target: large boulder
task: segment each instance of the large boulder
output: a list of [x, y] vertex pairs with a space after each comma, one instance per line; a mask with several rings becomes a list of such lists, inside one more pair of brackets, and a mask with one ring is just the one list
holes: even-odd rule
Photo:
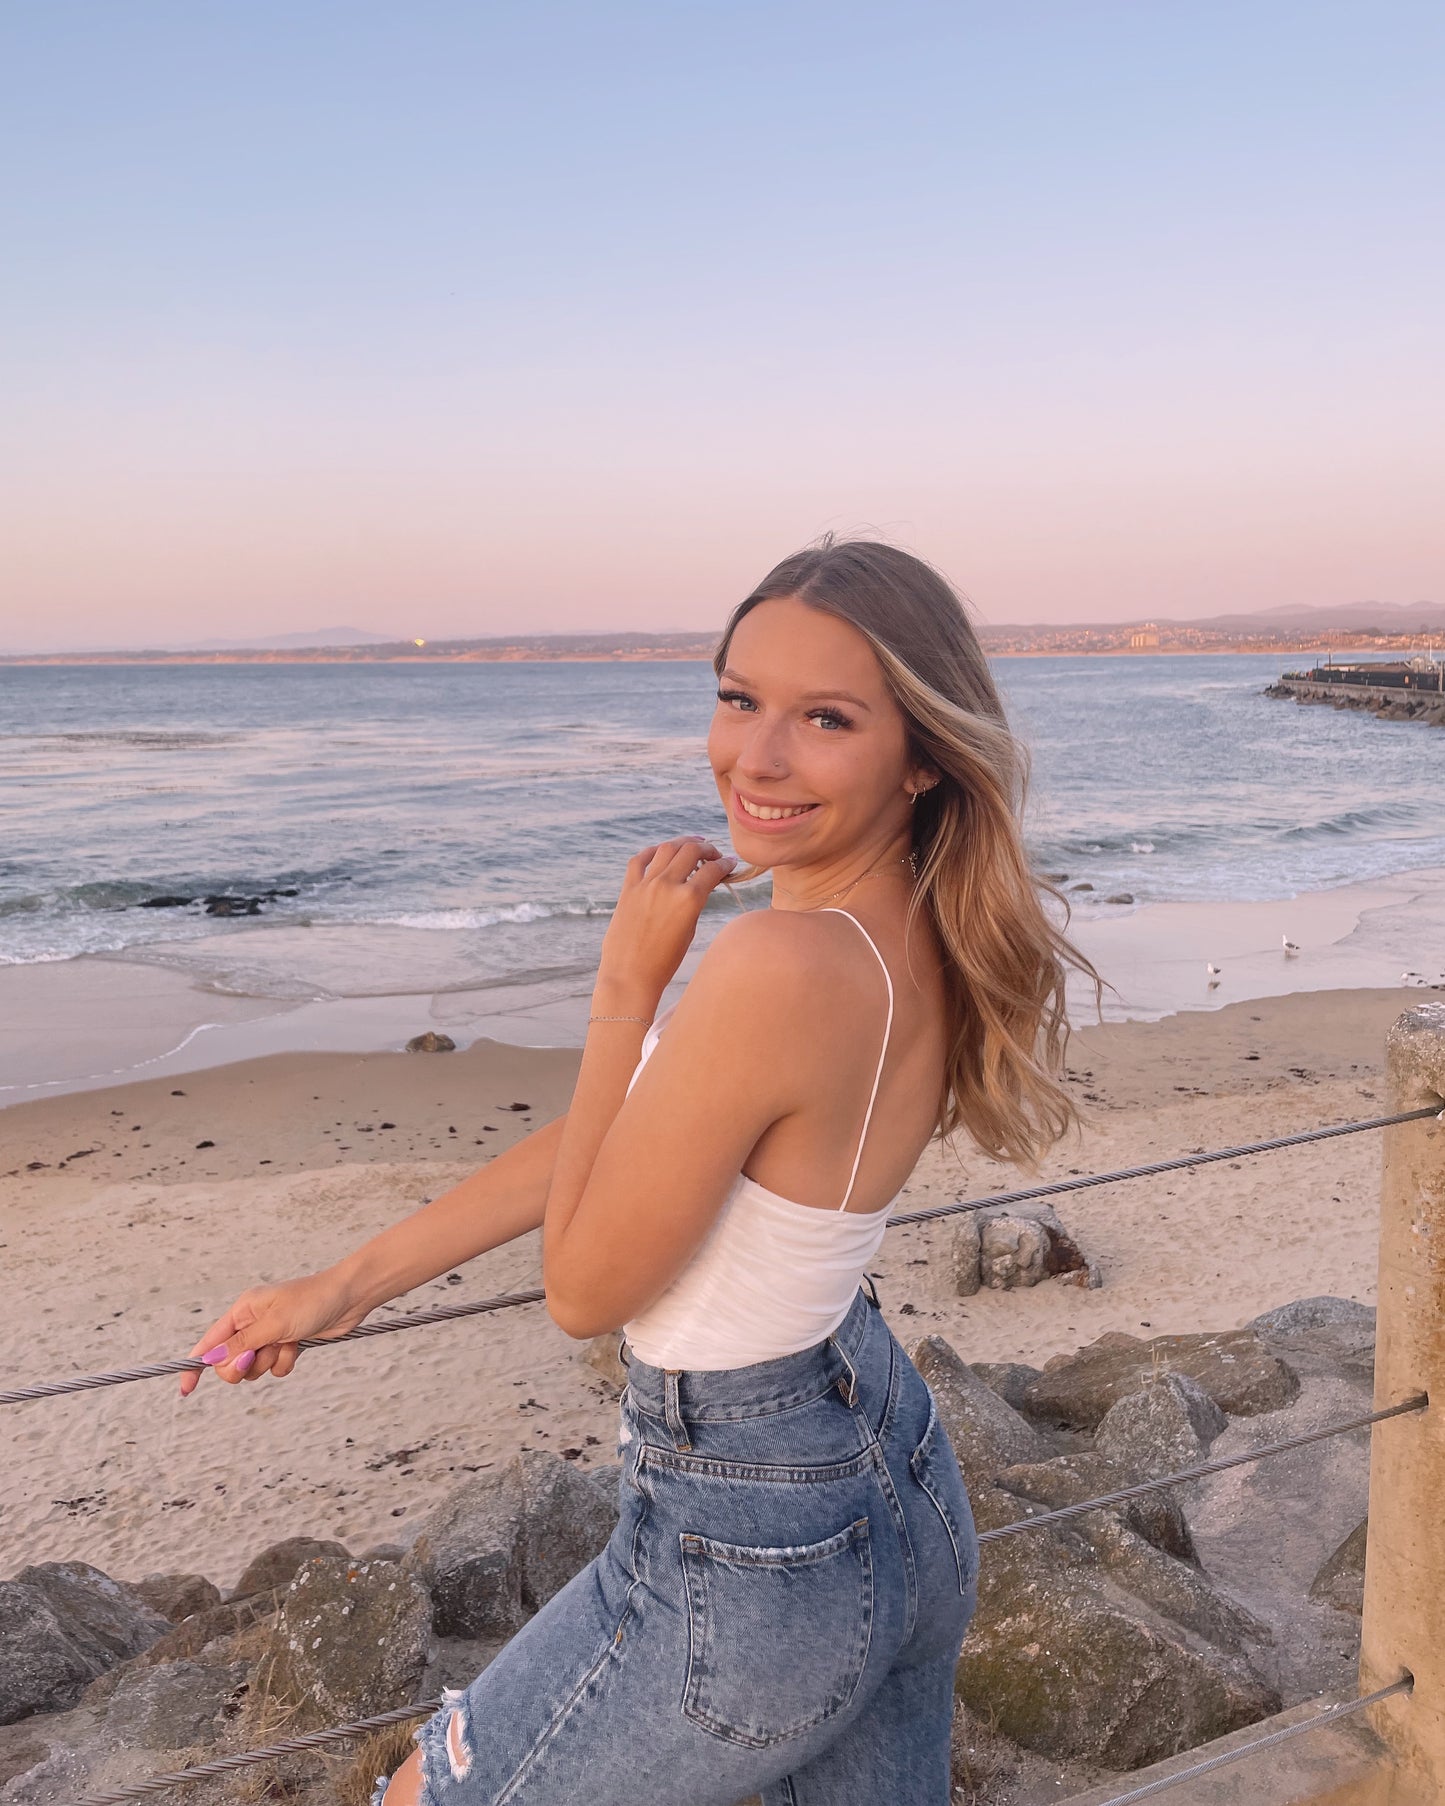
[[248, 1563], [228, 1597], [235, 1600], [286, 1587], [306, 1562], [319, 1557], [349, 1558], [349, 1552], [342, 1543], [298, 1535], [265, 1547]]
[[401, 1566], [415, 1575], [431, 1596], [436, 1634], [446, 1638], [484, 1639], [509, 1637], [526, 1621], [521, 1592], [520, 1528], [523, 1496], [520, 1462], [514, 1460], [499, 1469], [473, 1477], [447, 1494], [423, 1524]]
[[1375, 1308], [1357, 1301], [1333, 1296], [1317, 1296], [1294, 1301], [1258, 1316], [1245, 1326], [1300, 1374], [1334, 1375], [1370, 1387], [1373, 1381], [1376, 1327]]
[[1127, 1394], [1110, 1407], [1098, 1427], [1094, 1446], [1135, 1480], [1155, 1478], [1199, 1464], [1206, 1459], [1211, 1442], [1227, 1427], [1227, 1416], [1195, 1380], [1183, 1373], [1165, 1372], [1137, 1392]]
[[[1133, 1477], [1098, 1451], [1080, 1451], [1007, 1468], [997, 1476], [997, 1485], [1016, 1495], [1054, 1510], [1125, 1489], [1133, 1483]], [[1171, 1555], [1188, 1562], [1196, 1559], [1188, 1527], [1179, 1505], [1167, 1490], [1154, 1491], [1080, 1517], [1114, 1515], [1147, 1541]]]
[[404, 1563], [432, 1595], [437, 1635], [454, 1638], [487, 1639], [509, 1636], [605, 1546], [617, 1521], [616, 1468], [600, 1483], [557, 1456], [529, 1449], [495, 1472], [469, 1480], [446, 1497], [423, 1525]]
[[585, 1473], [550, 1453], [528, 1449], [519, 1455], [522, 1485], [522, 1515], [520, 1550], [522, 1604], [528, 1613], [539, 1609], [604, 1548], [619, 1518], [615, 1482], [610, 1497]]
[[950, 1248], [951, 1274], [955, 1291], [962, 1296], [973, 1295], [983, 1286], [1001, 1290], [1032, 1286], [1051, 1276], [1090, 1286], [1099, 1284], [1099, 1275], [1049, 1202], [1040, 1201], [1014, 1205], [989, 1206], [962, 1214], [954, 1226]]
[[1115, 1332], [1102, 1337], [1076, 1354], [1051, 1360], [1025, 1395], [1028, 1412], [1040, 1420], [1076, 1430], [1094, 1431], [1117, 1402], [1163, 1372], [1183, 1373], [1197, 1382], [1222, 1410], [1237, 1417], [1277, 1410], [1297, 1397], [1300, 1383], [1291, 1367], [1269, 1351], [1251, 1330], [1229, 1332], [1158, 1337], [1146, 1342]]
[[1022, 1363], [1001, 1363], [973, 1362], [968, 1364], [972, 1372], [987, 1386], [1001, 1397], [1017, 1412], [1021, 1409], [1028, 1386], [1039, 1377], [1039, 1369]]
[[184, 1573], [155, 1573], [130, 1584], [133, 1593], [172, 1623], [177, 1623], [197, 1613], [211, 1609], [221, 1603], [221, 1590], [204, 1576]]
[[1224, 1649], [1234, 1651], [1247, 1642], [1270, 1644], [1275, 1640], [1271, 1627], [1217, 1589], [1200, 1568], [1161, 1550], [1111, 1514], [1102, 1511], [1079, 1519], [1080, 1531], [1103, 1567], [1136, 1598]]
[[970, 1491], [989, 1485], [1005, 1467], [1047, 1460], [1054, 1451], [1040, 1432], [971, 1370], [942, 1337], [930, 1334], [909, 1345], [907, 1353], [933, 1392], [939, 1415], [955, 1451], [964, 1479]]
[[73, 1704], [90, 1681], [120, 1661], [139, 1654], [168, 1629], [167, 1621], [127, 1588], [84, 1563], [49, 1563], [25, 1568], [12, 1581], [0, 1582], [0, 1716], [0, 1724], [9, 1724], [36, 1712], [61, 1710]]
[[412, 1702], [425, 1669], [431, 1633], [432, 1605], [421, 1582], [398, 1562], [356, 1563], [340, 1557], [315, 1557], [308, 1561], [294, 1577], [283, 1602], [274, 1637], [275, 1664], [271, 1683], [278, 1697], [296, 1704], [307, 1703], [309, 1712], [323, 1722], [342, 1721], [383, 1712]]
[[[1279, 1709], [1280, 1695], [1260, 1679], [1243, 1653], [1227, 1649], [1124, 1589], [1073, 1533], [1036, 1529], [988, 1545], [981, 1566], [978, 1607], [963, 1645], [956, 1684], [965, 1704], [1018, 1744], [1058, 1759], [1082, 1758], [1119, 1771], [1156, 1761], [1250, 1724]], [[1017, 1521], [1027, 1508], [993, 1487], [975, 1497], [976, 1516], [984, 1529]]]
[[246, 1663], [208, 1666], [184, 1660], [160, 1665], [143, 1665], [130, 1669], [112, 1695], [106, 1717], [107, 1732], [125, 1747], [177, 1750], [214, 1745], [223, 1728], [228, 1707], [233, 1711], [245, 1688], [249, 1671]]

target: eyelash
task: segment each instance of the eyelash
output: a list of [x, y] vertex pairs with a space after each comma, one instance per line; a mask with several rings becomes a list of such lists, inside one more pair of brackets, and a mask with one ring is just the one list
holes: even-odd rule
[[[852, 726], [851, 720], [836, 710], [827, 709], [810, 710], [809, 719], [821, 717], [837, 722], [841, 730]], [[720, 689], [716, 692], [718, 701], [727, 703], [746, 702], [752, 703], [752, 699], [741, 691]]]

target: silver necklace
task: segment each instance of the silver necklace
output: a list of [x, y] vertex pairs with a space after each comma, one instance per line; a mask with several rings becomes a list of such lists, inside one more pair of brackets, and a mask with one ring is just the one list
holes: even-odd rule
[[819, 908], [847, 894], [860, 883], [870, 877], [884, 875], [890, 871], [893, 864], [907, 864], [913, 876], [917, 875], [916, 854], [911, 851], [895, 861], [888, 862], [885, 866], [864, 873], [843, 888], [828, 895], [810, 908]]

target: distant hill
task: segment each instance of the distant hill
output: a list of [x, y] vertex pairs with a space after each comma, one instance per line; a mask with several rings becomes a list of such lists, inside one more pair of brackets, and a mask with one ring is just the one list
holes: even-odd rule
[[219, 651], [265, 649], [302, 649], [396, 643], [398, 636], [361, 630], [346, 626], [247, 638], [217, 638], [179, 643], [164, 648], [176, 651]]

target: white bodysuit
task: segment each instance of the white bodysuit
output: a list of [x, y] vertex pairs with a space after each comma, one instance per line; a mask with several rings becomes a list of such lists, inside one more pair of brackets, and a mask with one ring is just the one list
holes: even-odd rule
[[[895, 996], [887, 965], [867, 929], [845, 909], [833, 909], [855, 923], [877, 956], [887, 984], [888, 1004], [884, 1038], [847, 1188], [838, 1209], [807, 1206], [771, 1191], [741, 1172], [733, 1182], [711, 1229], [689, 1262], [662, 1294], [622, 1328], [628, 1344], [642, 1362], [670, 1369], [728, 1369], [796, 1352], [825, 1339], [846, 1316], [867, 1265], [881, 1244], [892, 1203], [868, 1212], [847, 1211], [888, 1048]], [[656, 1045], [671, 1008], [649, 1026], [629, 1089]]]

